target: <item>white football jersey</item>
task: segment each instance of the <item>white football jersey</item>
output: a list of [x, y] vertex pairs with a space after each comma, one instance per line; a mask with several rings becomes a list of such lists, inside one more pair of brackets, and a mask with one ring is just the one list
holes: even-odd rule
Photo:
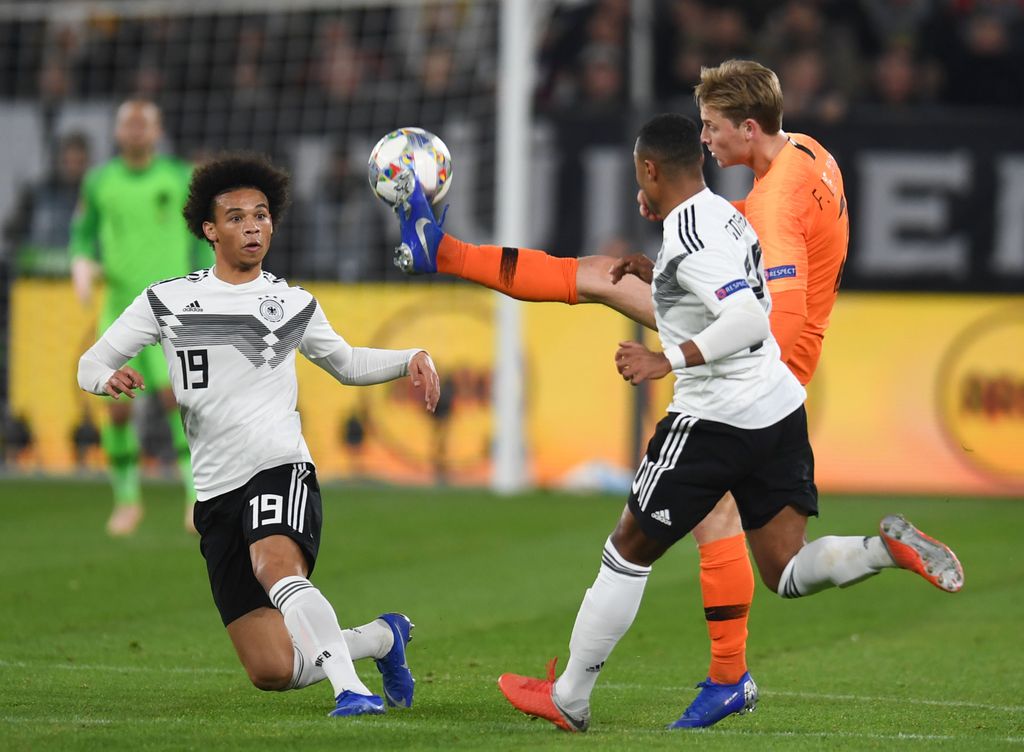
[[[652, 286], [658, 330], [663, 349], [677, 348], [709, 326], [728, 307], [744, 296], [755, 296], [767, 313], [772, 305], [764, 278], [759, 239], [745, 218], [727, 201], [706, 188], [673, 209], [663, 220], [663, 242], [656, 261]], [[799, 407], [807, 397], [803, 388], [780, 359], [780, 349], [771, 334], [763, 343], [704, 365], [678, 369], [670, 412], [677, 412], [742, 428], [762, 428], [777, 422]]]
[[[159, 341], [166, 356], [174, 394], [179, 404], [190, 448], [198, 500], [203, 501], [239, 487], [258, 472], [285, 463], [311, 462], [296, 409], [297, 391], [295, 352], [298, 348], [307, 358], [324, 358], [348, 344], [335, 332], [312, 294], [266, 272], [251, 282], [235, 285], [221, 281], [208, 269], [183, 277], [152, 284], [127, 308], [101, 339], [125, 356], [133, 357], [145, 346]], [[393, 351], [393, 359], [404, 369], [410, 351]]]

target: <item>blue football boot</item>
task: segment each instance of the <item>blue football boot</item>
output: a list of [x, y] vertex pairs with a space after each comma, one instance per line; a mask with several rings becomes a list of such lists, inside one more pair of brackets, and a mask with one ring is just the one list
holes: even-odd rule
[[751, 712], [755, 709], [758, 698], [758, 689], [748, 671], [734, 684], [719, 684], [712, 682], [709, 678], [697, 685], [701, 691], [679, 719], [669, 726], [670, 729], [681, 728], [698, 728], [712, 726], [730, 714]]
[[349, 690], [344, 690], [336, 699], [336, 708], [330, 712], [329, 716], [336, 717], [381, 714], [385, 713], [384, 701], [378, 695], [363, 695], [355, 693]]
[[442, 227], [444, 220], [444, 214], [439, 223], [435, 218], [433, 212], [420, 183], [413, 173], [408, 172], [412, 179], [412, 186], [407, 196], [394, 208], [400, 220], [401, 236], [401, 244], [395, 248], [393, 262], [400, 270], [410, 275], [437, 273], [437, 251], [444, 234]]
[[391, 707], [412, 707], [415, 682], [407, 662], [406, 648], [411, 639], [411, 632], [414, 626], [407, 616], [399, 613], [385, 613], [378, 617], [389, 625], [394, 636], [393, 646], [383, 658], [375, 659], [375, 664], [382, 675], [384, 696]]

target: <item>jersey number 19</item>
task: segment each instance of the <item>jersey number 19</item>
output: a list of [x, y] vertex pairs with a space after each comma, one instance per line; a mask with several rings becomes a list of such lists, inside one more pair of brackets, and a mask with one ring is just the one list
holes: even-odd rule
[[177, 350], [176, 354], [181, 365], [183, 386], [184, 390], [193, 389], [203, 389], [208, 387], [209, 379], [208, 354], [206, 349], [198, 349], [194, 350]]

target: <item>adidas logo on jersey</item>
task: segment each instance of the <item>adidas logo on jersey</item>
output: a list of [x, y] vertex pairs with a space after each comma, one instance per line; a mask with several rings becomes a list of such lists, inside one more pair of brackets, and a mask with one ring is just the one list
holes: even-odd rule
[[203, 310], [197, 299], [191, 303], [187, 305], [183, 308], [183, 312], [189, 313], [198, 312], [202, 312]]
[[666, 508], [652, 513], [651, 517], [656, 520], [668, 526], [671, 526], [671, 520], [669, 512]]

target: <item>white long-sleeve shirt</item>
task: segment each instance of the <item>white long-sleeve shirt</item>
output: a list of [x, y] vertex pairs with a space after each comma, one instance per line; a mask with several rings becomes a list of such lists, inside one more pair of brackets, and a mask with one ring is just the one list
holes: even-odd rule
[[165, 352], [174, 394], [179, 404], [190, 447], [198, 501], [204, 501], [244, 485], [257, 472], [283, 464], [312, 461], [302, 433], [298, 412], [295, 349], [345, 384], [363, 385], [382, 383], [407, 375], [410, 359], [420, 350], [383, 350], [352, 347], [335, 332], [312, 294], [266, 272], [251, 282], [235, 285], [221, 281], [209, 269], [149, 286], [80, 359], [78, 377], [80, 388], [98, 395], [112, 374], [145, 346], [159, 342]]
[[771, 332], [767, 315], [772, 305], [764, 279], [759, 239], [743, 216], [727, 201], [706, 188], [670, 211], [663, 221], [663, 243], [656, 260], [652, 288], [659, 337], [666, 352], [691, 339], [705, 357], [704, 365], [676, 369], [674, 398], [669, 410], [748, 429], [764, 428], [784, 418], [803, 403], [807, 393], [781, 361], [779, 348]]

